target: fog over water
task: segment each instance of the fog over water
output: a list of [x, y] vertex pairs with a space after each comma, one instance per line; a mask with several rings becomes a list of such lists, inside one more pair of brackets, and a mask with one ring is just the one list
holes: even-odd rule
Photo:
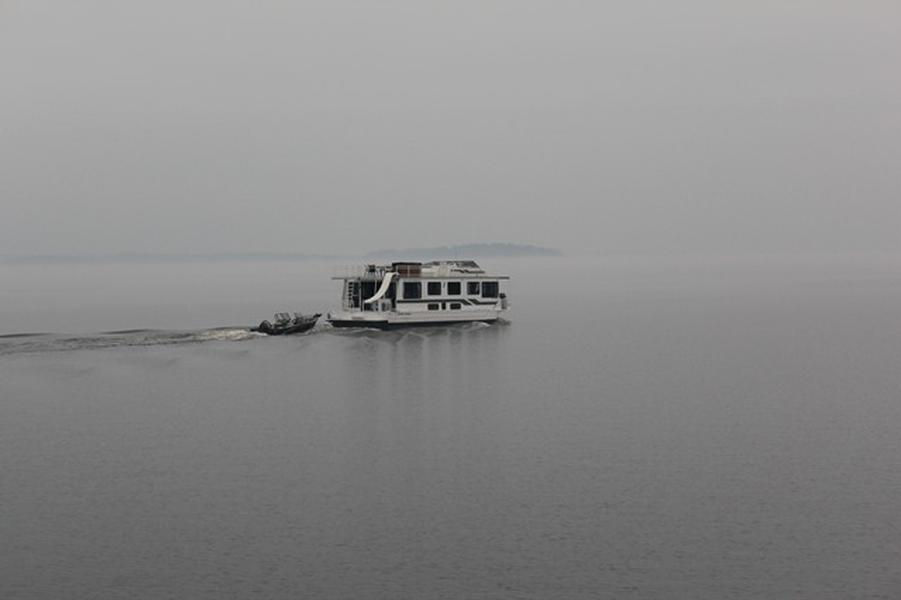
[[157, 0], [138, 4], [107, 0], [9, 0], [0, 4], [0, 204], [0, 254], [290, 252], [345, 254], [376, 249], [493, 241], [530, 242], [583, 253], [901, 252], [901, 169], [901, 39], [899, 2], [819, 0], [727, 2], [709, 0], [602, 2], [508, 0], [419, 2]]
[[891, 598], [900, 593], [901, 427], [901, 278], [898, 261], [700, 261], [531, 259], [491, 261], [485, 267], [512, 275], [510, 323], [390, 332], [317, 330], [301, 337], [265, 338], [238, 329], [279, 309], [321, 310], [335, 305], [340, 291], [327, 277], [334, 265], [314, 262], [157, 265], [0, 266], [4, 286], [0, 333], [45, 331], [49, 335], [0, 338], [0, 594], [5, 598], [189, 597], [342, 598]]

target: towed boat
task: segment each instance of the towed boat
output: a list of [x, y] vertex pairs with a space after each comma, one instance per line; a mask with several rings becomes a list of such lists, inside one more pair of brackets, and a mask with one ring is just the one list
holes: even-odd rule
[[266, 320], [262, 321], [258, 327], [252, 329], [250, 331], [262, 333], [269, 335], [285, 335], [301, 333], [308, 331], [314, 327], [321, 314], [317, 313], [312, 315], [303, 315], [295, 312], [293, 317], [287, 313], [276, 313], [272, 322]]

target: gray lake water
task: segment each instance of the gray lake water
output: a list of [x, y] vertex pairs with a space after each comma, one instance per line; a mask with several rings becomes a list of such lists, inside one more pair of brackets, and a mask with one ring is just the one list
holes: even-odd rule
[[901, 260], [874, 260], [485, 260], [486, 268], [512, 274], [510, 323], [390, 332], [317, 330], [295, 338], [264, 338], [241, 329], [279, 310], [324, 310], [339, 298], [329, 264], [316, 262], [48, 265], [0, 265], [0, 333], [44, 333], [0, 339], [0, 598], [98, 598], [901, 598]]

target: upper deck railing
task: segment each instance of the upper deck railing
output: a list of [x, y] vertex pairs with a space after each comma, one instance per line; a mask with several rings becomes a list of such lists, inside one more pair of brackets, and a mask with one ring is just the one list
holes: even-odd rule
[[385, 265], [341, 265], [334, 268], [332, 279], [337, 280], [356, 279], [381, 281], [388, 272], [397, 271], [399, 277], [405, 279], [431, 279], [435, 278], [450, 279], [480, 279], [507, 280], [510, 276], [489, 274], [480, 269], [476, 270], [462, 269], [452, 264], [423, 265], [419, 268], [412, 269], [399, 266], [396, 270], [393, 266]]
[[388, 269], [383, 266], [376, 266], [375, 270], [370, 270], [370, 265], [338, 265], [333, 270], [332, 280], [351, 279], [382, 280]]

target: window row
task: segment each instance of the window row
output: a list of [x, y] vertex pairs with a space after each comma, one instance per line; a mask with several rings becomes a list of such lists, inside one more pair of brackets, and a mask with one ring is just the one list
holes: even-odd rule
[[[444, 310], [448, 303], [429, 303], [428, 306], [428, 310], [431, 311]], [[463, 306], [459, 303], [453, 302], [449, 304], [450, 310], [460, 310]]]
[[[485, 298], [498, 298], [499, 294], [499, 283], [496, 281], [486, 281], [482, 282], [467, 282], [467, 294], [471, 296], [481, 296]], [[403, 299], [418, 299], [422, 298], [422, 283], [418, 281], [407, 281], [403, 283]], [[427, 282], [427, 292], [428, 296], [442, 296], [442, 282], [438, 281]], [[447, 295], [452, 296], [457, 296], [461, 295], [461, 282], [457, 281], [447, 282]]]
[[[438, 296], [442, 295], [442, 282], [438, 281], [427, 283], [427, 293], [431, 296]], [[461, 295], [461, 282], [456, 281], [454, 282], [447, 282], [447, 295]]]

